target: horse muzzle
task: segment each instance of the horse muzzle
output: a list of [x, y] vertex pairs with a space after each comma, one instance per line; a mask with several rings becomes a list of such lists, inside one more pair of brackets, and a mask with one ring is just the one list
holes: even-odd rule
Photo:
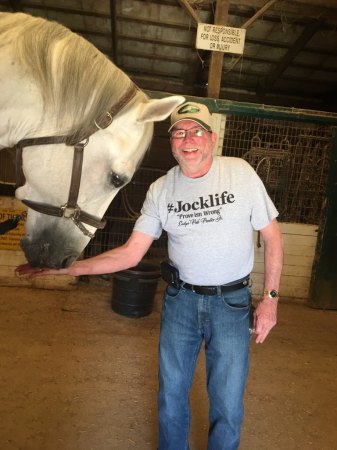
[[51, 240], [41, 236], [38, 238], [31, 239], [30, 237], [24, 236], [21, 240], [21, 246], [27, 260], [32, 267], [61, 269], [69, 267], [79, 256], [81, 253], [66, 245], [60, 245], [54, 235]]

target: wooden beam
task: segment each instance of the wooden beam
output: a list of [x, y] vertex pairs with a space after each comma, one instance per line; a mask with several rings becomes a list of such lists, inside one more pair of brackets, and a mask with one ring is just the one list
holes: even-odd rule
[[276, 81], [298, 54], [305, 46], [315, 33], [320, 27], [325, 20], [322, 16], [319, 20], [315, 20], [308, 24], [304, 31], [285, 55], [278, 63], [272, 72], [266, 77], [261, 82], [259, 89], [259, 94], [263, 95], [273, 86]]
[[241, 26], [241, 28], [246, 29], [253, 23], [268, 9], [278, 0], [269, 0], [258, 12]]
[[[209, 74], [208, 79], [207, 96], [211, 98], [219, 98], [221, 85], [222, 70], [224, 54], [223, 52], [212, 51], [211, 58]], [[217, 0], [214, 21], [214, 25], [226, 25], [228, 20], [229, 0]]]
[[178, 1], [181, 5], [191, 16], [196, 23], [201, 23], [201, 21], [199, 17], [193, 8], [189, 3], [187, 0], [178, 0]]
[[21, 0], [9, 0], [9, 2], [11, 9], [15, 12], [17, 12], [22, 11], [22, 7]]
[[[251, 25], [267, 10], [278, 0], [268, 0], [266, 4], [262, 6], [260, 10], [252, 17], [244, 23], [241, 27], [241, 28], [246, 29]], [[241, 59], [243, 55], [240, 55], [239, 57], [234, 60], [229, 70], [231, 71], [238, 63]]]

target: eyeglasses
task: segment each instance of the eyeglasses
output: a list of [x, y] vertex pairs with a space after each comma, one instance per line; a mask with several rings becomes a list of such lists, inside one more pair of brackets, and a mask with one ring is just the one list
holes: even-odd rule
[[180, 129], [174, 129], [170, 131], [170, 135], [172, 139], [184, 139], [189, 134], [193, 137], [202, 137], [208, 131], [202, 128], [196, 127], [197, 128], [192, 128], [188, 130]]

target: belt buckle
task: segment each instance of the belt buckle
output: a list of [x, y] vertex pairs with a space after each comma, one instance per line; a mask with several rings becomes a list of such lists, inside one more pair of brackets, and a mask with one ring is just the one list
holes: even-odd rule
[[191, 285], [191, 291], [194, 293], [196, 293], [194, 287], [194, 285]]

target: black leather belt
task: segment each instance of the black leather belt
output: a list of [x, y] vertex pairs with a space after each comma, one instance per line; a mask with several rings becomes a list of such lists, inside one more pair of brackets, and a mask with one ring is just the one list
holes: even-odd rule
[[230, 284], [217, 286], [204, 286], [194, 285], [181, 281], [181, 287], [188, 289], [198, 294], [211, 296], [214, 295], [221, 295], [222, 293], [229, 292], [244, 288], [244, 287], [248, 286], [249, 282], [249, 277], [237, 283]]

